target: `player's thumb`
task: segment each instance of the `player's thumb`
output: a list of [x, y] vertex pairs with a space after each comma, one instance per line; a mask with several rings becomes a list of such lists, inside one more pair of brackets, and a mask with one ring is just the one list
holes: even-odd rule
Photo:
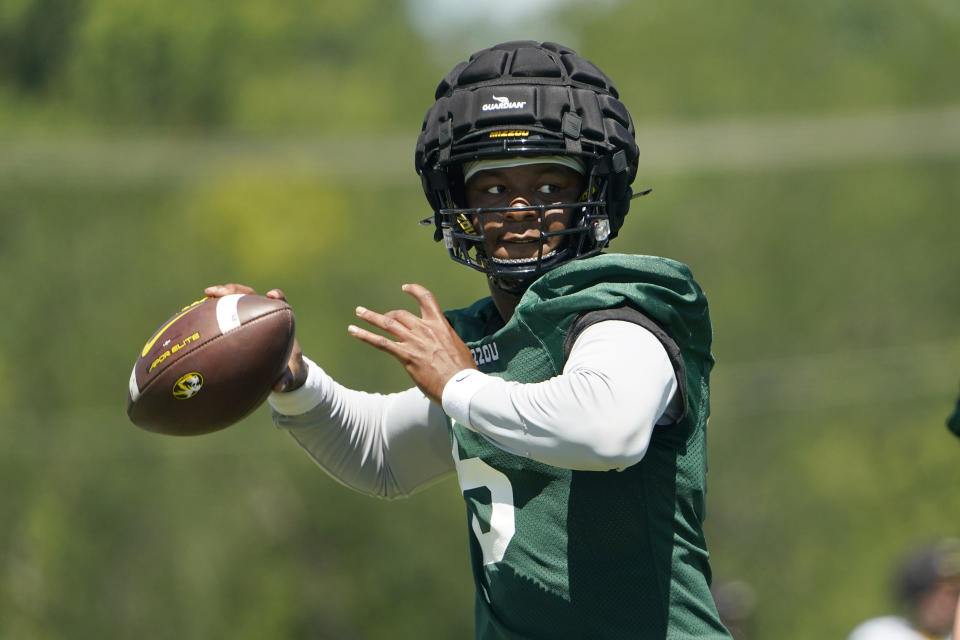
[[274, 385], [273, 390], [277, 392], [291, 392], [303, 386], [307, 379], [308, 369], [300, 348], [298, 343], [295, 343], [289, 360], [287, 366], [277, 381]]
[[282, 393], [290, 391], [294, 381], [294, 377], [288, 366], [284, 371], [273, 387], [273, 391]]

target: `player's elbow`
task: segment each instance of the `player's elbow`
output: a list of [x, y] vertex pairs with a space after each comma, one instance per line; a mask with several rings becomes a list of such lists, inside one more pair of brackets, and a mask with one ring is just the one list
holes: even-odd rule
[[[575, 468], [581, 470], [603, 471], [626, 468], [641, 461], [647, 450], [653, 425], [651, 421], [639, 421], [635, 418], [627, 419], [620, 413], [601, 410], [577, 417], [568, 414], [572, 426], [566, 434], [566, 446], [576, 460]], [[572, 423], [578, 423], [574, 428]]]
[[602, 470], [623, 469], [635, 464], [643, 458], [648, 448], [652, 425], [639, 425], [635, 423], [609, 424], [599, 426], [594, 433], [594, 437], [589, 444], [591, 456], [595, 467]]
[[[590, 460], [590, 466], [597, 470], [623, 469], [639, 462], [646, 453], [657, 416], [646, 408], [646, 404], [635, 399], [637, 394], [614, 388], [604, 379], [593, 378], [594, 397], [600, 400], [589, 407], [580, 407], [572, 413], [581, 413], [576, 417], [570, 416], [578, 425], [570, 429], [571, 437], [580, 441], [576, 444]], [[585, 430], [581, 425], [588, 425]]]

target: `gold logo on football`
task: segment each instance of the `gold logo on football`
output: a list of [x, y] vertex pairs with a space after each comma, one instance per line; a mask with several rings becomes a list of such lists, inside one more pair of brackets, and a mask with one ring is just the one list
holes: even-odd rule
[[172, 393], [175, 398], [182, 399], [188, 399], [199, 393], [203, 385], [203, 378], [201, 374], [197, 372], [191, 372], [180, 377], [173, 385]]

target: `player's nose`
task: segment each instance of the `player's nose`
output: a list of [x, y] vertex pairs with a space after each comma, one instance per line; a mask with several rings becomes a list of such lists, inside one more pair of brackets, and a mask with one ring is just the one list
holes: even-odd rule
[[531, 218], [535, 218], [539, 215], [536, 210], [521, 208], [531, 206], [529, 200], [522, 196], [517, 196], [511, 200], [509, 209], [504, 212], [505, 219], [512, 221], [522, 221]]

